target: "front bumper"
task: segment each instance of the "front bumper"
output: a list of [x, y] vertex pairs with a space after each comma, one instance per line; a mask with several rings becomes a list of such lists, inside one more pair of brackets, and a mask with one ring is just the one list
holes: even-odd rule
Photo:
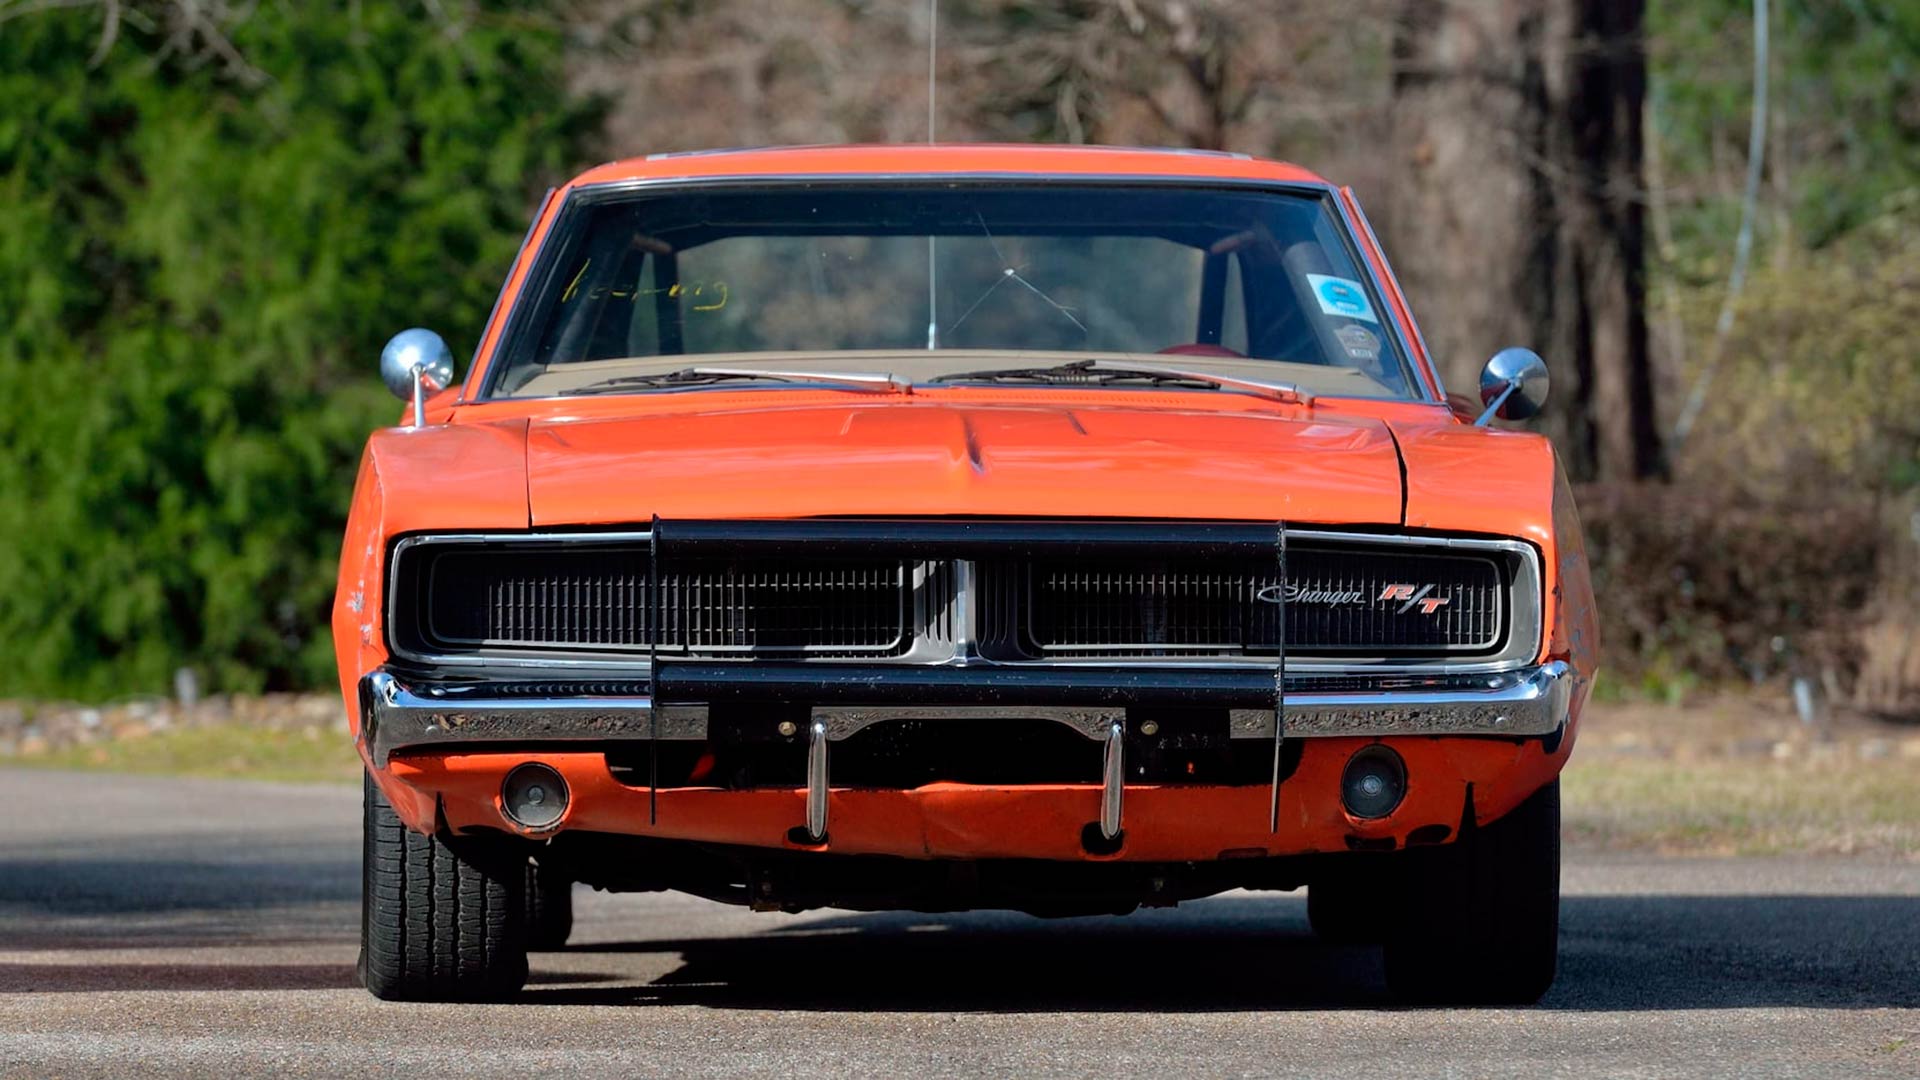
[[361, 680], [362, 736], [374, 765], [383, 767], [395, 751], [589, 743], [610, 745], [654, 740], [705, 741], [709, 704], [748, 701], [807, 702], [827, 741], [841, 741], [873, 723], [896, 719], [969, 719], [991, 715], [1059, 721], [1091, 739], [1104, 739], [1130, 708], [1227, 707], [1232, 738], [1273, 739], [1276, 715], [1283, 717], [1282, 737], [1498, 736], [1552, 737], [1567, 721], [1575, 677], [1567, 664], [1557, 661], [1510, 672], [1432, 679], [1403, 676], [1288, 679], [1285, 694], [1277, 695], [1272, 669], [1161, 669], [997, 668], [988, 677], [964, 667], [878, 668], [851, 666], [677, 664], [657, 697], [647, 683], [608, 681], [463, 683], [429, 682], [378, 670]]
[[[1302, 852], [1384, 842], [1393, 847], [1461, 825], [1463, 812], [1489, 821], [1552, 777], [1575, 704], [1575, 675], [1563, 662], [1502, 673], [1446, 677], [1297, 677], [1277, 695], [1272, 669], [1031, 669], [887, 668], [815, 665], [674, 665], [662, 672], [660, 705], [647, 682], [436, 682], [378, 670], [361, 680], [363, 746], [376, 767], [425, 799], [420, 817], [453, 829], [505, 827], [532, 837], [501, 814], [503, 777], [518, 763], [535, 759], [562, 772], [574, 799], [560, 827], [723, 843], [826, 848], [832, 816], [832, 850], [908, 857], [1185, 859]], [[1047, 720], [1065, 725], [1105, 750], [1101, 783], [1018, 786], [941, 784], [896, 791], [832, 787], [828, 747], [874, 724], [903, 719], [965, 722], [996, 717]], [[808, 710], [806, 783], [801, 789], [638, 788], [609, 774], [607, 753], [652, 741], [706, 741], [710, 709], [757, 703]], [[1274, 743], [1307, 739], [1293, 779], [1266, 787], [1201, 787], [1129, 782], [1125, 732], [1140, 728], [1128, 709], [1225, 708], [1230, 738]], [[1414, 779], [1400, 808], [1383, 820], [1347, 816], [1337, 796], [1341, 765], [1370, 739], [1383, 739], [1403, 756]], [[1152, 824], [1146, 833], [1122, 830], [1125, 818]]]

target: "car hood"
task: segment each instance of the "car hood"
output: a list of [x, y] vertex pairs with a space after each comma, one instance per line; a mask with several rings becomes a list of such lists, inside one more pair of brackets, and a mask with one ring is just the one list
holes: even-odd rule
[[684, 518], [851, 516], [1026, 516], [1238, 519], [1328, 523], [1399, 524], [1404, 496], [1399, 455], [1385, 423], [1370, 417], [1146, 408], [885, 402], [532, 420], [525, 435], [530, 524], [543, 527]]

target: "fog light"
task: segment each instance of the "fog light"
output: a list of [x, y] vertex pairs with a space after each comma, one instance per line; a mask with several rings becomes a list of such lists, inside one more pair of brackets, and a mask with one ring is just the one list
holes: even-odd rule
[[1404, 796], [1406, 785], [1406, 772], [1402, 759], [1391, 748], [1376, 744], [1356, 752], [1347, 763], [1342, 779], [1341, 790], [1343, 804], [1348, 813], [1357, 818], [1374, 819], [1385, 817], [1395, 810]]
[[569, 794], [565, 781], [557, 771], [544, 764], [530, 763], [518, 766], [509, 773], [502, 787], [502, 804], [505, 815], [512, 822], [528, 829], [539, 830], [548, 828], [558, 823], [568, 806]]

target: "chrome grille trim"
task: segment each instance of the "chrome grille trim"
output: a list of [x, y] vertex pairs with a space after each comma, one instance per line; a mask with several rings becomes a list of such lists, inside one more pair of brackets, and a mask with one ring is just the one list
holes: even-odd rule
[[[1336, 529], [1287, 527], [1285, 531], [1287, 543], [1306, 542], [1399, 548], [1423, 548], [1442, 551], [1503, 554], [1516, 562], [1508, 598], [1509, 628], [1503, 649], [1497, 654], [1450, 660], [1412, 661], [1388, 656], [1327, 658], [1299, 657], [1290, 644], [1285, 663], [1288, 673], [1435, 674], [1470, 674], [1512, 671], [1530, 664], [1541, 654], [1545, 634], [1542, 569], [1537, 547], [1516, 539], [1360, 532]], [[1240, 662], [1271, 663], [1269, 658], [1252, 658]]]
[[[1000, 571], [1014, 576], [1011, 591], [1023, 652], [1035, 658], [1067, 656], [1144, 659], [1183, 655], [1277, 656], [1285, 622], [1285, 644], [1294, 655], [1484, 655], [1497, 652], [1508, 631], [1508, 560], [1500, 554], [1419, 552], [1417, 565], [1403, 567], [1390, 556], [1353, 545], [1329, 546], [1306, 543], [1294, 534], [1285, 571], [1272, 562], [1026, 562], [1005, 565]], [[1429, 613], [1398, 613], [1381, 591], [1412, 581], [1444, 602]], [[1283, 585], [1352, 596], [1333, 605], [1289, 596], [1285, 607], [1260, 595]]]
[[[909, 646], [892, 657], [808, 655], [809, 662], [825, 665], [844, 663], [918, 664], [957, 667], [1037, 667], [1120, 670], [1139, 667], [1144, 659], [1156, 667], [1200, 669], [1273, 666], [1273, 656], [1227, 656], [1077, 657], [1067, 654], [1030, 660], [992, 650], [978, 616], [988, 584], [966, 559], [908, 560], [906, 611], [912, 628]], [[1544, 637], [1541, 569], [1537, 548], [1521, 540], [1361, 532], [1334, 529], [1286, 528], [1287, 540], [1508, 554], [1517, 564], [1510, 597], [1511, 626], [1504, 649], [1496, 655], [1446, 660], [1412, 660], [1389, 655], [1324, 658], [1304, 656], [1289, 648], [1284, 667], [1292, 674], [1471, 674], [1513, 671], [1538, 657]], [[397, 539], [391, 547], [385, 594], [389, 652], [404, 664], [471, 671], [544, 671], [585, 676], [644, 677], [650, 666], [644, 655], [609, 653], [581, 655], [550, 651], [537, 656], [432, 652], [399, 648], [391, 637], [392, 618], [401, 608], [400, 575], [394, 572], [409, 550], [422, 544], [619, 545], [651, 542], [652, 531], [627, 529], [602, 531], [475, 532], [413, 535]]]

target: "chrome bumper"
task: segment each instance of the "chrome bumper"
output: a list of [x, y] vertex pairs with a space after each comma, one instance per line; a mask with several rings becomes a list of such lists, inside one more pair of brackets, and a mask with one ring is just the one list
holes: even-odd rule
[[[812, 701], [810, 729], [820, 727], [825, 741], [843, 740], [871, 724], [898, 719], [962, 720], [1009, 716], [1051, 720], [1072, 727], [1091, 740], [1107, 740], [1131, 707], [1227, 707], [1233, 739], [1273, 739], [1276, 734], [1272, 672], [1064, 670], [983, 672], [944, 668], [921, 672], [896, 667], [877, 680], [864, 668], [752, 670], [760, 665], [727, 665], [674, 676], [668, 694], [674, 701]], [[707, 704], [657, 704], [645, 684], [574, 682], [563, 687], [532, 683], [412, 683], [380, 670], [361, 681], [362, 736], [376, 765], [384, 766], [394, 751], [418, 748], [456, 749], [524, 745], [636, 743], [651, 740], [700, 741], [707, 738]], [[1573, 672], [1557, 661], [1503, 673], [1466, 676], [1411, 685], [1407, 678], [1355, 679], [1335, 690], [1310, 678], [1288, 679], [1281, 735], [1292, 737], [1482, 736], [1544, 738], [1564, 726], [1573, 694]]]

